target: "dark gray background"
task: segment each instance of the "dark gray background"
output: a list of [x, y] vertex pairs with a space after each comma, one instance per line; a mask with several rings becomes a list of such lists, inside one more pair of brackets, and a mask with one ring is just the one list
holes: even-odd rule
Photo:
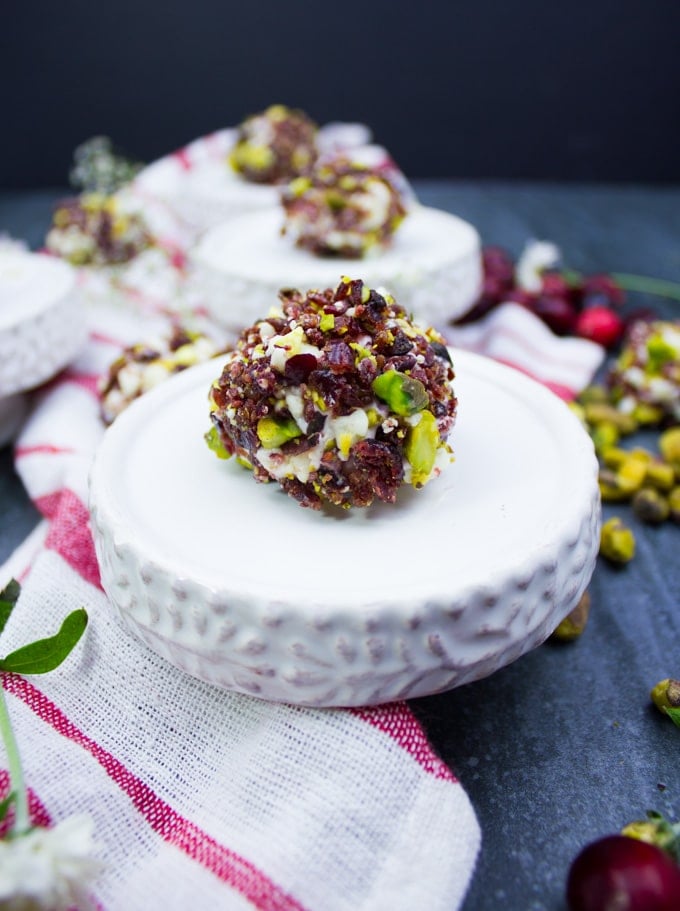
[[320, 123], [338, 119], [366, 121], [410, 177], [472, 177], [665, 182], [680, 181], [680, 3], [676, 0], [599, 0], [552, 3], [541, 0], [433, 0], [423, 3], [394, 0], [346, 0], [340, 3], [270, 0], [236, 3], [231, 0], [143, 0], [42, 2], [13, 0], [5, 6], [0, 37], [1, 124], [0, 129], [0, 188], [63, 185], [75, 145], [96, 133], [105, 132], [130, 153], [148, 161], [277, 101], [303, 108]]

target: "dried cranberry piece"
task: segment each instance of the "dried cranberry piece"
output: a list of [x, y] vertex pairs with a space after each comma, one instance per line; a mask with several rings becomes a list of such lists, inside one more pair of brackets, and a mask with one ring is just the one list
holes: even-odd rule
[[328, 366], [334, 373], [347, 373], [354, 370], [354, 356], [352, 350], [346, 342], [331, 342], [324, 350], [325, 359]]
[[367, 486], [373, 489], [374, 494], [386, 502], [395, 502], [397, 490], [403, 479], [403, 460], [399, 451], [387, 443], [379, 440], [363, 440], [353, 445], [347, 472], [353, 491], [360, 490]]
[[373, 399], [372, 391], [352, 383], [339, 374], [335, 374], [329, 369], [318, 369], [311, 373], [308, 380], [309, 386], [320, 394], [326, 404], [334, 414], [347, 414], [354, 408], [368, 405]]
[[303, 353], [291, 356], [285, 363], [284, 374], [285, 378], [292, 384], [297, 385], [306, 381], [310, 374], [318, 365], [317, 359], [312, 353]]
[[398, 330], [395, 334], [394, 341], [391, 347], [391, 355], [394, 356], [402, 355], [406, 354], [412, 350], [414, 346], [413, 343], [402, 330]]
[[430, 342], [430, 346], [437, 357], [446, 361], [450, 364], [452, 364], [452, 360], [448, 348], [444, 344], [434, 341]]

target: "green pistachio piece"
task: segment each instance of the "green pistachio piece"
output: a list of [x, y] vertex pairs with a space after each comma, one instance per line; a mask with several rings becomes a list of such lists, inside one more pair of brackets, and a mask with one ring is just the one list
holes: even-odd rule
[[218, 432], [217, 427], [213, 426], [204, 434], [204, 438], [209, 449], [220, 459], [228, 459], [231, 455], [224, 446]]
[[434, 466], [437, 452], [440, 442], [440, 437], [437, 422], [432, 412], [426, 410], [421, 413], [419, 423], [410, 429], [404, 447], [404, 453], [412, 469], [411, 483], [416, 487], [421, 486], [428, 480]]
[[429, 398], [424, 385], [418, 380], [398, 371], [389, 370], [373, 379], [372, 388], [376, 396], [387, 403], [391, 411], [399, 415], [409, 416], [423, 410], [429, 403]]
[[659, 438], [659, 447], [661, 454], [666, 462], [671, 463], [674, 467], [676, 465], [680, 466], [680, 427], [676, 426], [664, 431]]
[[632, 530], [625, 525], [619, 517], [613, 517], [604, 523], [601, 530], [600, 549], [600, 554], [613, 563], [622, 564], [628, 563], [635, 555], [635, 540]]
[[270, 416], [262, 417], [258, 422], [257, 427], [257, 436], [265, 449], [270, 449], [278, 447], [290, 440], [299, 436], [303, 433], [300, 428], [292, 417]]
[[583, 633], [588, 621], [590, 609], [590, 594], [586, 591], [573, 609], [560, 623], [552, 633], [550, 638], [555, 641], [566, 642], [570, 642], [576, 639]]
[[650, 696], [653, 703], [660, 711], [665, 712], [669, 709], [680, 708], [680, 681], [672, 678], [666, 678], [655, 685], [651, 691]]

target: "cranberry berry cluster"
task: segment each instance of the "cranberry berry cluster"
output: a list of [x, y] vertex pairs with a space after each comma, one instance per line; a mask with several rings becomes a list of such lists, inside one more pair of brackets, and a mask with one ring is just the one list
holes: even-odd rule
[[509, 253], [502, 248], [490, 246], [483, 249], [483, 282], [481, 295], [474, 307], [456, 323], [470, 322], [482, 317], [501, 303], [514, 302], [529, 309], [545, 322], [552, 331], [561, 336], [573, 335], [592, 340], [609, 349], [614, 348], [621, 340], [627, 327], [627, 319], [620, 313], [626, 297], [624, 289], [610, 276], [605, 274], [579, 276], [549, 268], [534, 273], [533, 281], [527, 281], [522, 275], [521, 262], [516, 265]]

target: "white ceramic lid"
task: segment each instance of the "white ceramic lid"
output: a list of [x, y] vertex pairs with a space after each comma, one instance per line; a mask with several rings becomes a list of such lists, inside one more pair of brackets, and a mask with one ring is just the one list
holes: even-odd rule
[[358, 276], [372, 287], [385, 286], [389, 291], [396, 276], [413, 274], [415, 278], [451, 262], [468, 258], [479, 250], [480, 243], [478, 233], [471, 225], [454, 215], [431, 207], [416, 206], [396, 232], [392, 247], [361, 259], [316, 256], [308, 251], [296, 247], [290, 239], [280, 233], [284, 220], [282, 211], [274, 210], [249, 215], [226, 222], [206, 232], [194, 251], [194, 259], [217, 271], [222, 271], [239, 278], [248, 279], [256, 275], [262, 283], [304, 289], [336, 286], [341, 275]]
[[457, 461], [422, 490], [403, 489], [396, 505], [378, 504], [366, 510], [306, 511], [274, 484], [260, 485], [233, 461], [219, 461], [202, 440], [208, 424], [207, 390], [220, 371], [219, 360], [190, 369], [133, 404], [107, 431], [90, 479], [93, 523], [104, 588], [134, 632], [185, 670], [221, 685], [270, 698], [310, 704], [360, 704], [433, 692], [481, 677], [542, 641], [576, 602], [590, 578], [598, 547], [599, 511], [596, 462], [589, 437], [562, 401], [518, 372], [474, 355], [455, 351], [459, 419], [451, 438]]
[[70, 362], [83, 343], [85, 336], [85, 318], [77, 290], [75, 270], [63, 261], [47, 255], [15, 250], [1, 250], [0, 255], [0, 395], [4, 396], [34, 387], [50, 378]]

